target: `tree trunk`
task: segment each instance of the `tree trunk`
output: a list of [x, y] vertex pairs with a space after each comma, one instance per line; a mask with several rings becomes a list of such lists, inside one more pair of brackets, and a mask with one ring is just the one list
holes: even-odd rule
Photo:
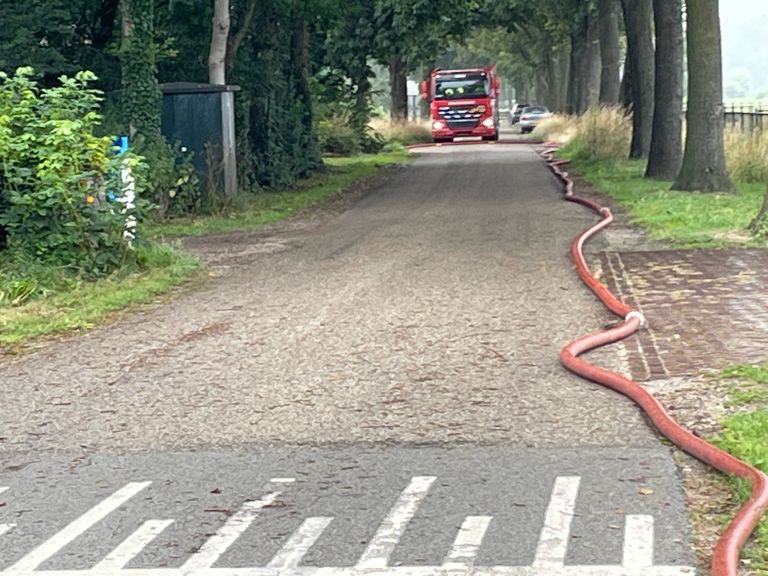
[[389, 65], [390, 87], [390, 103], [391, 105], [390, 116], [392, 124], [405, 123], [408, 119], [407, 77], [405, 71], [405, 65], [401, 56], [397, 56], [390, 60]]
[[600, 43], [601, 67], [599, 102], [602, 104], [615, 105], [620, 103], [620, 58], [618, 6], [618, 0], [598, 0], [599, 35]]
[[722, 59], [720, 25], [718, 0], [687, 0], [686, 5], [687, 22], [688, 84], [687, 135], [682, 168], [673, 186], [675, 190], [696, 190], [704, 192], [731, 192], [735, 190], [726, 170], [723, 139], [724, 113], [722, 98]]
[[764, 237], [768, 236], [768, 187], [766, 189], [761, 207], [758, 213], [749, 225], [749, 229], [753, 234]]
[[248, 0], [246, 7], [237, 29], [234, 33], [230, 34], [227, 42], [226, 53], [226, 66], [227, 72], [231, 71], [235, 63], [238, 50], [242, 42], [249, 30], [254, 16], [257, 3], [257, 0]]
[[210, 44], [208, 61], [209, 83], [213, 84], [222, 85], [226, 84], [226, 53], [230, 27], [229, 4], [229, 0], [214, 0], [214, 14], [212, 20], [212, 32]]
[[157, 82], [154, 39], [154, 0], [121, 0], [121, 29], [122, 37], [120, 51], [120, 56], [122, 83], [122, 110], [130, 139], [140, 133], [149, 141], [160, 140], [161, 93]]
[[679, 172], [682, 160], [683, 71], [683, 62], [684, 56], [683, 37], [682, 0], [654, 0], [654, 14], [656, 45], [655, 66], [655, 100], [652, 137], [648, 163], [646, 170], [646, 177], [674, 180]]
[[632, 92], [633, 130], [630, 154], [630, 158], [646, 158], [649, 151], [652, 133], [654, 98], [654, 53], [652, 35], [653, 16], [652, 0], [622, 0], [627, 36], [627, 47], [629, 56]]
[[309, 28], [305, 19], [301, 2], [297, 2], [298, 8], [293, 16], [291, 40], [291, 61], [294, 90], [293, 98], [296, 105], [300, 106], [300, 130], [298, 142], [301, 152], [296, 155], [296, 174], [303, 175], [321, 163], [320, 154], [315, 140], [310, 82]]
[[583, 84], [585, 81], [586, 69], [585, 65], [588, 45], [587, 40], [588, 29], [586, 16], [580, 18], [578, 24], [571, 34], [570, 74], [567, 93], [566, 112], [570, 114], [579, 114], [583, 113], [584, 104], [582, 99], [583, 93]]
[[601, 79], [601, 59], [599, 29], [596, 12], [589, 12], [588, 19], [587, 42], [584, 80], [582, 84], [582, 94], [581, 99], [583, 103], [582, 109], [584, 111], [598, 104], [599, 98]]
[[631, 110], [633, 105], [633, 92], [632, 83], [631, 66], [628, 51], [624, 59], [624, 70], [620, 87], [620, 102], [623, 107], [628, 110]]

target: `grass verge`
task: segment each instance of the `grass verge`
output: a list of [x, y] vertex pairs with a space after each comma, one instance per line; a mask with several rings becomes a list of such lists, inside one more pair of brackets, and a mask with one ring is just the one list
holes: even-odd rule
[[[200, 266], [196, 258], [168, 245], [157, 242], [141, 249], [142, 269], [93, 282], [79, 281], [56, 269], [21, 265], [0, 265], [0, 348], [12, 351], [35, 338], [73, 330], [91, 328], [120, 310], [144, 303], [195, 276]], [[404, 149], [385, 153], [326, 159], [327, 169], [300, 182], [291, 189], [251, 195], [224, 215], [182, 218], [168, 222], [149, 224], [146, 231], [151, 238], [168, 237], [257, 228], [283, 219], [335, 194], [374, 173], [380, 166], [405, 161], [408, 156]]]
[[[715, 440], [718, 446], [768, 473], [768, 364], [761, 365], [745, 365], [728, 368], [721, 373], [722, 377], [733, 380], [729, 392], [731, 404], [728, 408], [730, 413], [722, 422], [722, 431]], [[768, 574], [768, 518], [764, 517], [758, 526], [749, 545], [744, 549], [743, 560], [755, 574]], [[729, 483], [739, 501], [748, 499], [750, 487], [748, 483], [736, 477], [729, 477]]]
[[[12, 350], [34, 338], [75, 329], [90, 328], [102, 321], [115, 311], [145, 302], [156, 296], [165, 292], [192, 276], [199, 267], [197, 259], [166, 245], [153, 245], [142, 249], [143, 271], [114, 276], [93, 282], [75, 280], [49, 269], [37, 275], [33, 272], [28, 278], [30, 282], [44, 281], [45, 285], [37, 287], [40, 293], [37, 298], [31, 298], [20, 305], [0, 305], [0, 346]], [[0, 283], [0, 292], [4, 286]]]
[[406, 161], [409, 155], [404, 149], [376, 154], [365, 154], [349, 157], [331, 157], [325, 159], [326, 169], [302, 180], [289, 189], [264, 192], [242, 196], [233, 207], [221, 214], [176, 218], [150, 224], [148, 232], [151, 237], [172, 237], [198, 235], [257, 228], [277, 222], [343, 190], [356, 182], [373, 174], [382, 166]]
[[627, 210], [630, 222], [641, 226], [647, 230], [651, 238], [689, 247], [711, 247], [731, 245], [761, 245], [746, 232], [747, 226], [759, 210], [764, 192], [764, 184], [737, 182], [738, 194], [707, 194], [671, 191], [671, 182], [643, 178], [645, 162], [639, 161], [594, 158], [590, 159], [580, 159], [571, 147], [567, 146], [560, 150], [560, 156], [571, 160], [573, 169], [599, 190], [613, 199]]

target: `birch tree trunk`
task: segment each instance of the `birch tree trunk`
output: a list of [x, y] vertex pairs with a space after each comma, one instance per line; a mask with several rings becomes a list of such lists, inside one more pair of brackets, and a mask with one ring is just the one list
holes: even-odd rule
[[230, 27], [229, 0], [214, 0], [214, 14], [212, 20], [212, 33], [211, 37], [208, 61], [209, 83], [214, 84], [222, 85], [226, 84], [226, 65], [227, 45]]

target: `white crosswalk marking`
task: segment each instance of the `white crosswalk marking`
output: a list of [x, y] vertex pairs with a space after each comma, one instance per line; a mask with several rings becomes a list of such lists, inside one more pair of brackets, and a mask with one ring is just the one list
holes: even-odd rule
[[146, 522], [141, 526], [112, 552], [105, 557], [103, 561], [96, 565], [95, 570], [114, 571], [121, 569], [126, 565], [166, 528], [173, 523], [173, 520], [151, 520]]
[[363, 553], [357, 565], [358, 569], [368, 569], [385, 568], [394, 549], [409, 522], [415, 513], [421, 501], [425, 497], [436, 477], [431, 476], [413, 477], [409, 486], [404, 490]]
[[558, 477], [555, 482], [550, 501], [545, 514], [544, 525], [541, 532], [534, 561], [534, 567], [558, 568], [563, 567], [570, 533], [570, 527], [573, 516], [580, 483], [580, 477]]
[[273, 492], [258, 500], [246, 502], [241, 509], [229, 518], [225, 523], [196, 553], [192, 555], [182, 568], [186, 572], [211, 567], [222, 554], [245, 532], [262, 509], [272, 504], [281, 492]]
[[[394, 504], [372, 538], [355, 566], [305, 566], [302, 561], [333, 521], [333, 517], [308, 517], [291, 535], [266, 566], [214, 567], [215, 563], [252, 524], [264, 509], [274, 504], [281, 491], [272, 491], [259, 500], [245, 502], [180, 568], [125, 568], [158, 536], [175, 521], [169, 520], [147, 520], [93, 568], [85, 570], [39, 570], [40, 566], [147, 486], [149, 482], [128, 484], [78, 518], [10, 567], [0, 572], [0, 576], [374, 576], [540, 576], [695, 576], [695, 567], [654, 565], [654, 518], [649, 515], [627, 515], [623, 539], [623, 556], [621, 565], [565, 565], [571, 526], [580, 487], [580, 477], [556, 477], [533, 561], [531, 566], [475, 565], [493, 516], [469, 516], [465, 518], [442, 564], [438, 566], [412, 565], [389, 566], [391, 556], [405, 534], [408, 526], [437, 477], [419, 476], [413, 478]], [[273, 478], [269, 484], [291, 484], [294, 478]], [[0, 536], [14, 528], [16, 524], [0, 524]]]
[[151, 482], [138, 482], [128, 484], [101, 502], [50, 538], [10, 567], [9, 571], [33, 571], [41, 564], [79, 536], [142, 490], [151, 484]]
[[304, 556], [332, 521], [331, 517], [313, 517], [306, 520], [296, 531], [277, 554], [273, 558], [268, 565], [269, 568], [293, 568], [297, 567]]
[[654, 521], [653, 516], [643, 515], [627, 515], [626, 520], [624, 538], [622, 566], [629, 568], [639, 568], [648, 567], [653, 565]]
[[471, 516], [466, 518], [459, 531], [454, 542], [451, 550], [444, 561], [443, 567], [448, 570], [471, 569], [473, 565], [484, 536], [492, 519], [490, 516]]

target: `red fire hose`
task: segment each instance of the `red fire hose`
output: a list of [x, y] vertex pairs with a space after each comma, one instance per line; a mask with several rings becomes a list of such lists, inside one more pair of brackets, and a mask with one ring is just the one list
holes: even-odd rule
[[609, 209], [593, 201], [573, 195], [573, 182], [565, 171], [559, 168], [568, 161], [552, 159], [557, 146], [548, 144], [543, 156], [551, 170], [564, 183], [566, 200], [581, 204], [595, 211], [602, 219], [578, 235], [572, 242], [571, 253], [578, 275], [611, 312], [624, 319], [614, 327], [600, 332], [582, 336], [570, 342], [561, 350], [560, 361], [566, 368], [580, 376], [610, 388], [628, 397], [642, 409], [659, 432], [685, 452], [723, 472], [740, 476], [751, 482], [751, 496], [742, 506], [718, 540], [713, 551], [711, 576], [737, 576], [740, 550], [768, 507], [768, 476], [764, 473], [688, 431], [672, 418], [657, 399], [639, 384], [619, 374], [587, 362], [578, 355], [604, 345], [617, 342], [635, 333], [645, 323], [642, 314], [621, 302], [601, 283], [590, 272], [583, 255], [582, 247], [587, 240], [612, 222], [613, 217]]

